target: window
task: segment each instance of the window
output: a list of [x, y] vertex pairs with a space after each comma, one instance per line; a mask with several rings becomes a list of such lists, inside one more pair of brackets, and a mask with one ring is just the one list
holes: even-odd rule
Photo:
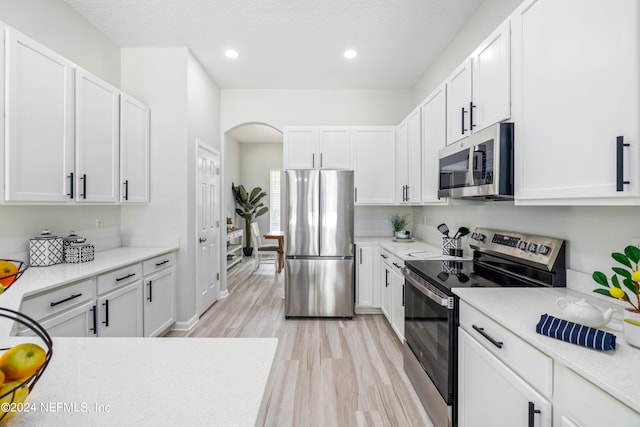
[[280, 198], [281, 190], [281, 171], [277, 169], [272, 169], [270, 172], [270, 190], [269, 194], [270, 200], [270, 231], [281, 231], [281, 196]]

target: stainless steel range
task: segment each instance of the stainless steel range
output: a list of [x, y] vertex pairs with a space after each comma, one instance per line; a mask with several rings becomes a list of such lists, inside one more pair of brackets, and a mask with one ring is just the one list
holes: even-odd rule
[[477, 228], [470, 236], [470, 245], [473, 250], [473, 261], [406, 261], [403, 273], [405, 277], [405, 321], [404, 368], [412, 384], [436, 427], [457, 426], [457, 353], [458, 299], [451, 289], [458, 287], [564, 287], [566, 282], [565, 255], [565, 245], [563, 240], [554, 238], [481, 228]]

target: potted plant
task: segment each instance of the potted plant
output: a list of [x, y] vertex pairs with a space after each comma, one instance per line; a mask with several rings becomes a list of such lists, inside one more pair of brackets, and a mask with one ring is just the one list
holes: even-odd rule
[[236, 205], [236, 213], [245, 220], [245, 246], [243, 249], [245, 256], [251, 256], [253, 249], [251, 242], [251, 235], [250, 224], [258, 217], [266, 213], [269, 209], [260, 201], [268, 194], [262, 191], [261, 187], [254, 187], [249, 194], [246, 190], [243, 185], [236, 186], [232, 182], [232, 191]]
[[616, 252], [611, 254], [613, 259], [627, 268], [616, 266], [612, 268], [614, 273], [609, 280], [604, 273], [597, 271], [593, 273], [593, 278], [595, 282], [608, 289], [595, 288], [594, 292], [626, 302], [631, 307], [625, 307], [623, 319], [624, 335], [626, 342], [634, 346], [640, 347], [640, 269], [639, 265], [640, 259], [640, 249], [635, 246], [630, 245], [625, 248], [623, 253]]
[[397, 239], [410, 239], [410, 232], [405, 230], [408, 223], [408, 215], [393, 214], [390, 218], [390, 221], [393, 227], [394, 233], [394, 237]]

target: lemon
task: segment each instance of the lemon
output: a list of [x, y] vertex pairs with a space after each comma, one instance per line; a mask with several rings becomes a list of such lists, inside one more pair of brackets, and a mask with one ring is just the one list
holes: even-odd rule
[[622, 299], [625, 297], [625, 293], [622, 289], [614, 287], [611, 287], [609, 290], [610, 295], [615, 298]]
[[640, 282], [640, 270], [638, 271], [634, 271], [632, 274], [632, 279], [637, 282]]

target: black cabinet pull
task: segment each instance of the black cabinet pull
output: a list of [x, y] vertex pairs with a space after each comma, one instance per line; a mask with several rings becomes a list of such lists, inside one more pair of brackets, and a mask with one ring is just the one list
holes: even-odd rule
[[84, 173], [80, 179], [82, 180], [83, 184], [83, 193], [81, 194], [81, 198], [86, 199], [87, 193], [87, 175], [85, 174]]
[[466, 113], [466, 111], [463, 106], [462, 108], [461, 106], [461, 134], [463, 134], [464, 135], [466, 131], [465, 126], [465, 122], [464, 117]]
[[109, 327], [109, 300], [105, 300], [105, 301], [103, 304], [104, 307], [105, 305], [105, 321], [101, 322], [106, 326], [104, 327]]
[[70, 197], [68, 198], [74, 199], [74, 173], [72, 172], [66, 177], [70, 179], [70, 192], [66, 194]]
[[388, 287], [389, 285], [389, 279], [388, 281], [389, 275], [389, 270], [385, 269], [385, 287]]
[[126, 180], [124, 182], [124, 199], [125, 201], [128, 200], [128, 188], [129, 182], [130, 181]]
[[392, 262], [392, 265], [396, 267], [397, 268], [401, 268], [401, 266], [394, 262]]
[[534, 427], [535, 419], [535, 414], [539, 414], [542, 412], [539, 410], [535, 409], [535, 404], [529, 400], [528, 405], [528, 427]]
[[323, 153], [320, 153], [320, 168], [323, 168]]
[[169, 260], [165, 260], [161, 262], [155, 264], [156, 266], [160, 266], [170, 262]]
[[312, 153], [312, 168], [315, 168], [315, 153]]
[[149, 297], [146, 299], [150, 302], [152, 302], [152, 282], [150, 279], [148, 283], [149, 289]]
[[497, 341], [485, 332], [484, 333], [484, 328], [478, 327], [476, 325], [472, 325], [473, 329], [477, 331], [485, 338], [498, 348], [502, 348], [503, 346], [503, 342], [501, 342]]
[[409, 201], [409, 192], [410, 186], [408, 185], [406, 185], [406, 194], [405, 201]]
[[473, 115], [473, 111], [476, 106], [472, 104], [474, 103], [471, 100], [470, 105], [469, 113], [470, 121], [470, 130], [477, 126], [474, 124]]
[[388, 256], [384, 254], [380, 254], [381, 257], [385, 259], [389, 258], [388, 257]]
[[82, 292], [78, 294], [72, 295], [69, 297], [65, 299], [55, 302], [51, 302], [50, 305], [52, 307], [56, 306], [65, 302], [72, 300], [81, 296], [82, 296]]
[[403, 283], [402, 288], [402, 306], [405, 307], [405, 286]]
[[123, 277], [119, 278], [114, 279], [118, 282], [134, 276], [137, 274], [135, 273], [131, 273]]
[[624, 136], [617, 136], [616, 141], [616, 191], [620, 192], [624, 190], [623, 186], [626, 184], [630, 184], [630, 181], [624, 181], [624, 147], [628, 147], [631, 145], [624, 142]]
[[92, 321], [93, 327], [89, 329], [95, 336], [97, 333], [97, 314], [96, 305], [93, 305], [91, 309], [90, 310], [92, 313]]
[[359, 264], [362, 265], [362, 248], [360, 248], [359, 251]]
[[354, 190], [354, 202], [357, 202], [357, 187], [355, 187]]

